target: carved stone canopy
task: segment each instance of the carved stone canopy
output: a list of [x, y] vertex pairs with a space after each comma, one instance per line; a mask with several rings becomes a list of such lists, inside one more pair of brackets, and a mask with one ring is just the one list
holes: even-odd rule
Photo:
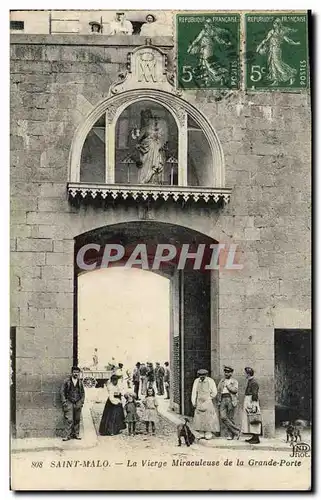
[[137, 48], [128, 54], [127, 59], [127, 70], [125, 74], [119, 75], [119, 79], [111, 86], [110, 91], [111, 95], [119, 94], [126, 91], [139, 88], [143, 89], [152, 88], [161, 90], [177, 94], [181, 94], [181, 92], [175, 88], [175, 76], [173, 72], [168, 70], [168, 59], [166, 54], [160, 49], [152, 45], [145, 45]]

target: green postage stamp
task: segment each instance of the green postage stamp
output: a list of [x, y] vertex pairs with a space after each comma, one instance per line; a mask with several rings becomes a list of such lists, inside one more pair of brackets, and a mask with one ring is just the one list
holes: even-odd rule
[[177, 25], [177, 55], [178, 87], [186, 89], [210, 88], [217, 89], [239, 89], [240, 75], [240, 14], [205, 14], [178, 14], [176, 19]]
[[246, 88], [255, 90], [264, 89], [304, 89], [308, 87], [308, 56], [307, 25], [307, 15], [298, 13], [294, 14], [276, 14], [272, 13], [264, 14], [256, 13], [254, 14], [246, 14], [245, 18], [246, 26], [245, 34], [246, 46]]

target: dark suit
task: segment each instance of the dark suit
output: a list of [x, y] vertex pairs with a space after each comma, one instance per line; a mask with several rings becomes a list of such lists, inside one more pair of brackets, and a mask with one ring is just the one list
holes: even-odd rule
[[159, 395], [164, 395], [164, 381], [165, 371], [163, 367], [159, 366], [160, 367], [155, 368], [156, 382], [157, 391]]
[[136, 398], [137, 399], [139, 398], [139, 394], [140, 378], [140, 368], [136, 366], [133, 372], [132, 379], [134, 387], [134, 390]]
[[66, 438], [70, 438], [74, 436], [79, 436], [79, 432], [81, 413], [85, 398], [85, 394], [84, 387], [82, 382], [79, 378], [75, 386], [70, 375], [63, 383], [61, 389], [61, 398], [65, 421]]

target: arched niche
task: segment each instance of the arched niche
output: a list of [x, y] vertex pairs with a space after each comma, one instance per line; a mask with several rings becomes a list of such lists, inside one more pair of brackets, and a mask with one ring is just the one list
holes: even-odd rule
[[[84, 122], [78, 127], [72, 143], [69, 161], [70, 182], [89, 182], [104, 183], [110, 185], [119, 183], [119, 177], [117, 171], [119, 136], [123, 134], [119, 129], [122, 119], [126, 114], [126, 110], [134, 109], [138, 110], [143, 108], [147, 103], [165, 117], [177, 136], [177, 158], [173, 155], [177, 162], [177, 186], [205, 186], [219, 188], [225, 186], [224, 165], [224, 158], [220, 142], [214, 130], [206, 118], [199, 110], [183, 99], [170, 93], [152, 89], [128, 91], [104, 100], [91, 111]], [[123, 144], [127, 141], [122, 136]]]
[[[126, 107], [119, 116], [116, 123], [115, 134], [115, 184], [134, 184], [153, 183], [161, 185], [178, 185], [178, 159], [179, 137], [179, 124], [170, 110], [153, 100], [139, 100]], [[152, 160], [161, 167], [161, 171], [154, 173], [148, 166]]]

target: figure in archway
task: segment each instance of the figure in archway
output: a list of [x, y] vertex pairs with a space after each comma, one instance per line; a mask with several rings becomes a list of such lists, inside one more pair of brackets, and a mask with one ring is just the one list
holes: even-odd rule
[[297, 30], [287, 27], [283, 25], [281, 19], [277, 18], [273, 23], [273, 26], [264, 39], [257, 47], [256, 51], [262, 55], [267, 55], [267, 65], [268, 73], [266, 78], [272, 82], [271, 85], [272, 86], [287, 82], [291, 85], [294, 83], [297, 70], [283, 61], [282, 46], [283, 42], [286, 42], [291, 45], [300, 45], [300, 41], [295, 41], [289, 38], [288, 34]]
[[149, 108], [141, 112], [141, 124], [137, 141], [136, 148], [140, 157], [136, 162], [138, 169], [138, 182], [141, 184], [162, 184], [163, 180], [163, 175], [166, 159], [166, 155], [165, 153], [168, 136], [168, 127], [166, 122], [164, 119], [154, 116]]
[[98, 349], [96, 348], [94, 349], [93, 358], [93, 368], [94, 370], [97, 369], [99, 361], [98, 356]]

